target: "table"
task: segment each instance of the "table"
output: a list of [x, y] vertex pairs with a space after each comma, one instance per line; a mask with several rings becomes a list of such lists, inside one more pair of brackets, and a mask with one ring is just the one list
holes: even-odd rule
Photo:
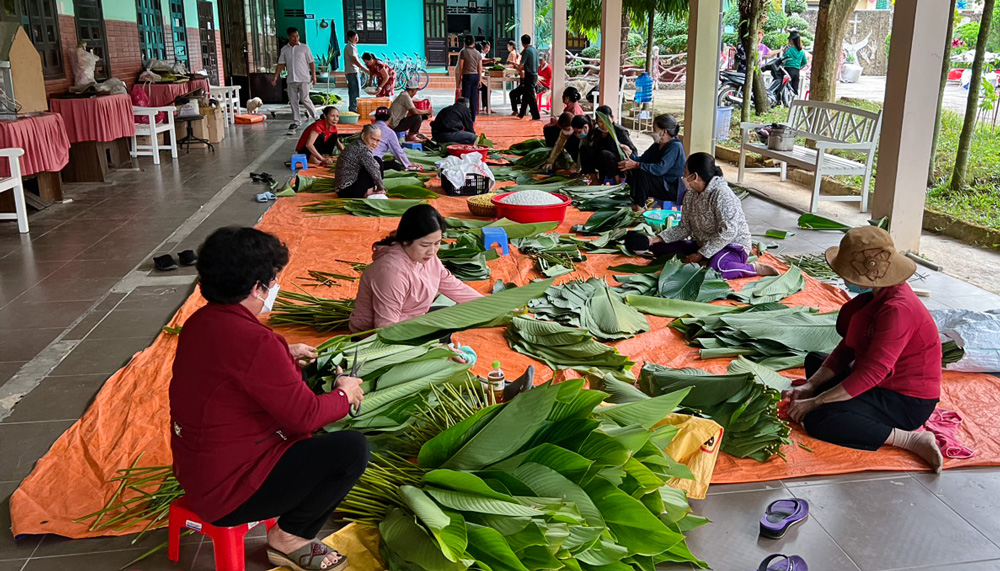
[[[68, 164], [70, 145], [62, 116], [56, 113], [45, 113], [34, 116], [21, 118], [15, 121], [0, 121], [0, 148], [20, 147], [26, 151], [20, 159], [22, 176], [26, 177], [34, 175], [38, 181], [40, 198], [46, 202], [62, 200], [62, 193], [60, 171]], [[0, 165], [0, 176], [4, 177], [10, 174], [6, 162]], [[0, 197], [12, 194], [4, 193]], [[13, 211], [13, 204], [11, 200], [11, 211]]]
[[229, 86], [210, 86], [212, 96], [220, 100], [222, 107], [224, 117], [227, 124], [235, 124], [235, 117], [241, 111], [239, 92], [241, 87], [237, 85]]
[[517, 83], [521, 80], [516, 77], [510, 77], [506, 76], [502, 77], [496, 77], [486, 76], [487, 81], [485, 85], [487, 98], [487, 105], [485, 111], [486, 114], [493, 114], [492, 103], [492, 90], [498, 88], [505, 92], [508, 91], [507, 86], [508, 83]]
[[148, 83], [144, 84], [136, 84], [133, 89], [143, 89], [149, 97], [149, 107], [159, 107], [173, 104], [176, 98], [198, 89], [202, 89], [206, 93], [210, 93], [211, 87], [207, 79], [197, 79], [185, 83], [165, 84]]
[[132, 167], [128, 143], [135, 133], [135, 122], [132, 110], [131, 98], [127, 93], [83, 98], [52, 98], [49, 103], [52, 111], [61, 115], [65, 124], [67, 136], [71, 144], [69, 162], [63, 174], [66, 182], [103, 182], [110, 168]]

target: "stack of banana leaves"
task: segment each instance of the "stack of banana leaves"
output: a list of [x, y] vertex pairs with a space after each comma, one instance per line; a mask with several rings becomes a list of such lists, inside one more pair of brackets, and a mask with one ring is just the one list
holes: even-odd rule
[[438, 252], [438, 256], [449, 271], [462, 281], [473, 281], [486, 279], [490, 278], [490, 271], [486, 261], [498, 258], [496, 250], [485, 250], [481, 240], [471, 233], [462, 233], [455, 242], [443, 244]]
[[629, 228], [639, 225], [643, 219], [641, 215], [636, 213], [628, 206], [605, 208], [595, 211], [585, 223], [573, 227], [574, 232], [590, 235], [599, 234], [611, 230], [618, 229]]
[[780, 304], [773, 303], [754, 306], [744, 311], [674, 320], [670, 325], [683, 334], [690, 345], [699, 347], [702, 359], [744, 357], [778, 371], [803, 366], [805, 355], [811, 352], [831, 353], [841, 339], [836, 330], [837, 313], [819, 314], [806, 307], [786, 307]]
[[367, 217], [399, 217], [412, 206], [423, 204], [427, 204], [427, 200], [401, 199], [386, 200], [381, 199], [347, 198], [337, 198], [311, 203], [303, 207], [303, 211], [311, 214], [324, 215], [343, 215], [348, 214]]
[[456, 238], [464, 234], [471, 234], [482, 238], [482, 227], [502, 227], [510, 240], [537, 236], [552, 231], [558, 226], [557, 222], [520, 223], [504, 218], [493, 221], [489, 221], [449, 217], [445, 219], [448, 228], [445, 232], [445, 238]]
[[619, 353], [616, 349], [594, 340], [590, 332], [583, 329], [564, 326], [555, 322], [541, 320], [516, 314], [508, 326], [505, 334], [511, 349], [540, 360], [552, 369], [597, 368], [610, 371], [627, 371], [635, 364], [626, 356]]
[[738, 292], [732, 294], [732, 297], [745, 303], [755, 305], [778, 302], [803, 289], [805, 285], [805, 276], [799, 268], [793, 265], [782, 275], [765, 277], [747, 284]]
[[[644, 273], [614, 277], [622, 285], [616, 289], [624, 294], [633, 294], [699, 302], [707, 302], [726, 298], [733, 293], [728, 283], [710, 268], [691, 263], [686, 264], [678, 260], [662, 260], [648, 266], [640, 267], [626, 267], [625, 270], [637, 270]], [[652, 271], [659, 266], [660, 271]]]
[[[541, 171], [551, 155], [552, 148], [546, 147], [539, 147], [527, 152], [513, 163], [519, 170], [530, 172], [537, 172]], [[553, 169], [567, 169], [573, 162], [568, 153], [564, 150], [556, 159], [553, 165]]]
[[649, 329], [648, 321], [643, 315], [623, 301], [619, 294], [612, 290], [602, 279], [591, 278], [586, 281], [571, 281], [559, 286], [550, 287], [544, 297], [538, 298], [529, 303], [529, 310], [539, 317], [556, 321], [562, 324], [585, 329], [598, 340], [617, 340], [630, 338]]
[[688, 563], [702, 569], [708, 567], [688, 550], [683, 533], [708, 521], [691, 513], [685, 493], [664, 485], [673, 477], [692, 478], [690, 471], [662, 452], [677, 431], [672, 427], [652, 428], [686, 396], [686, 390], [642, 402], [597, 408], [608, 394], [583, 388], [583, 380], [536, 387], [503, 404], [489, 404], [476, 394], [478, 387], [472, 382], [463, 389], [464, 398], [439, 399], [439, 405], [423, 407], [411, 429], [402, 433], [390, 452], [374, 454], [367, 471], [339, 508], [350, 521], [379, 527], [381, 559], [389, 569], [415, 571], [464, 571], [468, 569], [598, 571], [652, 570], [661, 563]]
[[517, 155], [524, 155], [531, 151], [545, 147], [544, 141], [539, 139], [530, 139], [528, 140], [512, 144], [504, 152], [508, 154]]
[[534, 237], [514, 239], [510, 242], [522, 253], [534, 259], [537, 269], [547, 277], [555, 277], [573, 272], [576, 268], [576, 263], [583, 262], [586, 258], [580, 248], [581, 245], [579, 241], [567, 235], [550, 233]]
[[589, 185], [575, 186], [564, 186], [558, 191], [569, 196], [577, 209], [584, 211], [593, 211], [605, 209], [616, 209], [629, 204], [629, 191], [624, 184], [607, 186], [593, 186]]

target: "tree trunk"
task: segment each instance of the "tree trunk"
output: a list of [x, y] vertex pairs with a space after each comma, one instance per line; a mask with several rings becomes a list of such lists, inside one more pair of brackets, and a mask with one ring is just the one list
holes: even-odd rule
[[954, 28], [954, 15], [958, 0], [951, 0], [948, 25], [943, 54], [943, 58], [935, 121], [932, 136], [932, 143], [928, 173], [927, 186], [931, 187], [937, 184], [935, 173], [935, 159], [941, 130], [943, 110], [943, 102], [945, 90], [947, 84], [950, 67], [952, 37]]
[[628, 54], [628, 38], [631, 26], [631, 22], [627, 10], [623, 10], [622, 17], [622, 22], [620, 51], [621, 55], [620, 59], [619, 70], [623, 69], [626, 63], [626, 59]]
[[655, 14], [655, 10], [651, 9], [648, 15], [647, 42], [646, 49], [645, 70], [651, 77], [653, 76], [652, 65], [653, 59], [652, 57], [654, 45], [654, 34]]
[[856, 0], [820, 0], [815, 38], [812, 55], [810, 100], [836, 102], [836, 93], [837, 77], [847, 24], [857, 4]]
[[972, 139], [974, 135], [979, 104], [979, 92], [981, 87], [983, 67], [987, 42], [992, 22], [995, 5], [995, 0], [985, 0], [981, 22], [971, 74], [971, 78], [963, 125], [959, 140], [951, 183], [951, 190], [960, 190], [967, 186], [967, 172]]
[[746, 58], [747, 69], [744, 80], [743, 93], [743, 104], [741, 112], [741, 121], [748, 121], [751, 101], [754, 105], [755, 113], [759, 115], [765, 113], [769, 110], [770, 104], [760, 69], [758, 53], [755, 42], [760, 24], [760, 17], [762, 6], [762, 0], [742, 0], [739, 5], [741, 21], [739, 28], [741, 35], [739, 39]]

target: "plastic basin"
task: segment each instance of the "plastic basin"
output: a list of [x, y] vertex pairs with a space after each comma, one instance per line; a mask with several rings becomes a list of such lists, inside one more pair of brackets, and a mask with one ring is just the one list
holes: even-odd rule
[[348, 114], [345, 112], [340, 114], [339, 124], [357, 124], [359, 120], [360, 116], [359, 114]]
[[484, 160], [486, 159], [489, 148], [484, 146], [470, 145], [453, 145], [446, 148], [449, 155], [460, 157], [466, 154], [479, 152]]
[[497, 218], [506, 218], [521, 223], [546, 222], [563, 222], [568, 207], [571, 203], [571, 199], [566, 195], [558, 193], [551, 193], [562, 200], [559, 204], [547, 205], [519, 205], [502, 203], [502, 199], [513, 193], [507, 192], [495, 195], [491, 201], [497, 206]]

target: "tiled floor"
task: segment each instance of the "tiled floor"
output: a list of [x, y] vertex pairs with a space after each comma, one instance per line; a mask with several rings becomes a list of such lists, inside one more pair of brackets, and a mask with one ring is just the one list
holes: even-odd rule
[[[57, 437], [81, 415], [108, 375], [147, 345], [192, 290], [194, 272], [188, 267], [164, 277], [151, 273], [151, 256], [195, 247], [212, 229], [225, 224], [254, 224], [268, 207], [251, 200], [261, 187], [250, 182], [244, 171], [249, 167], [278, 174], [295, 140], [284, 134], [284, 120], [265, 125], [233, 128], [214, 156], [198, 150], [156, 167], [144, 160], [139, 171], [117, 172], [107, 185], [69, 185], [66, 192], [73, 201], [31, 216], [31, 236], [19, 236], [11, 223], [0, 226], [0, 499], [0, 571], [29, 571], [55, 569], [116, 570], [165, 540], [162, 530], [133, 545], [130, 537], [72, 541], [52, 536], [11, 538], [6, 499]], [[904, 473], [867, 473], [756, 484], [713, 486], [707, 500], [692, 502], [694, 509], [714, 522], [689, 534], [692, 550], [720, 571], [752, 570], [770, 552], [800, 553], [818, 571], [930, 569], [978, 571], [1000, 570], [1000, 471], [992, 469], [952, 470], [940, 476]], [[920, 268], [920, 287], [933, 291], [926, 303], [933, 308], [1000, 306], [1000, 298], [942, 274]], [[780, 541], [760, 540], [756, 521], [768, 502], [790, 495], [810, 500], [812, 517]], [[170, 564], [162, 552], [130, 568], [147, 570], [214, 569], [212, 545], [193, 535], [186, 539], [179, 564]], [[761, 235], [769, 228], [794, 229], [796, 213], [751, 197], [743, 202], [753, 233]], [[817, 253], [838, 242], [842, 234], [798, 231], [775, 250], [793, 253]], [[248, 544], [248, 570], [267, 569], [260, 529]], [[27, 392], [10, 414], [3, 404], [12, 394]]]

